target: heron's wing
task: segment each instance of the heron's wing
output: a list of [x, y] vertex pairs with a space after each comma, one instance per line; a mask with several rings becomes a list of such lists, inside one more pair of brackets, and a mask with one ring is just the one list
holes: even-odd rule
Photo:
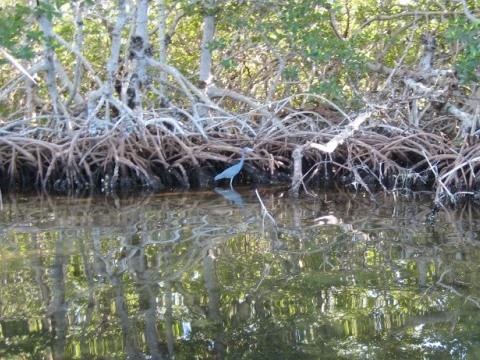
[[225, 178], [232, 178], [238, 174], [241, 168], [242, 163], [238, 163], [226, 169], [222, 172], [219, 174], [215, 176], [214, 180], [219, 180]]

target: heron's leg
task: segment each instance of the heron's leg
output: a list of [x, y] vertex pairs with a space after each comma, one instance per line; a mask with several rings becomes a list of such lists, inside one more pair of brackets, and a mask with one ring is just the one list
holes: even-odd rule
[[231, 177], [230, 182], [230, 186], [233, 191], [233, 184], [232, 186], [233, 178], [235, 177]]

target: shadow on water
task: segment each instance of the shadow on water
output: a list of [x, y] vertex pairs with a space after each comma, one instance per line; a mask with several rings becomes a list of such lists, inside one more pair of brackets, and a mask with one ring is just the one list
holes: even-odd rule
[[0, 358], [113, 359], [384, 359], [389, 357], [403, 359], [456, 359], [473, 358], [480, 348], [478, 314], [480, 298], [479, 269], [478, 215], [471, 209], [456, 213], [438, 212], [435, 224], [428, 221], [431, 211], [429, 197], [406, 200], [386, 197], [374, 205], [361, 196], [353, 198], [343, 194], [324, 194], [315, 198], [306, 196], [294, 202], [283, 190], [238, 191], [216, 189], [205, 193], [165, 194], [141, 198], [70, 199], [66, 198], [10, 198], [1, 212], [0, 260], [2, 285], [0, 291]]

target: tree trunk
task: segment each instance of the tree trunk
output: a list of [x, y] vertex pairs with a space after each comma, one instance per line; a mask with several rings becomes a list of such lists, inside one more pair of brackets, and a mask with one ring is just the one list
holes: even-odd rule
[[[211, 72], [212, 62], [212, 53], [211, 44], [214, 38], [215, 32], [215, 0], [205, 0], [204, 7], [205, 16], [203, 26], [203, 33], [200, 58], [199, 77], [199, 88], [204, 90], [207, 95], [208, 88], [213, 84], [213, 80]], [[201, 107], [198, 111], [198, 115], [202, 118], [207, 116], [208, 112], [205, 107]]]

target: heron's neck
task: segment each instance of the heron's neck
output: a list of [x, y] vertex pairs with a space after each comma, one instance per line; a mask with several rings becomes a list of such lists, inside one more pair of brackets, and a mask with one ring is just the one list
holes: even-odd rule
[[240, 160], [239, 163], [242, 164], [243, 164], [243, 163], [245, 159], [246, 154], [243, 150], [242, 152], [242, 155]]

